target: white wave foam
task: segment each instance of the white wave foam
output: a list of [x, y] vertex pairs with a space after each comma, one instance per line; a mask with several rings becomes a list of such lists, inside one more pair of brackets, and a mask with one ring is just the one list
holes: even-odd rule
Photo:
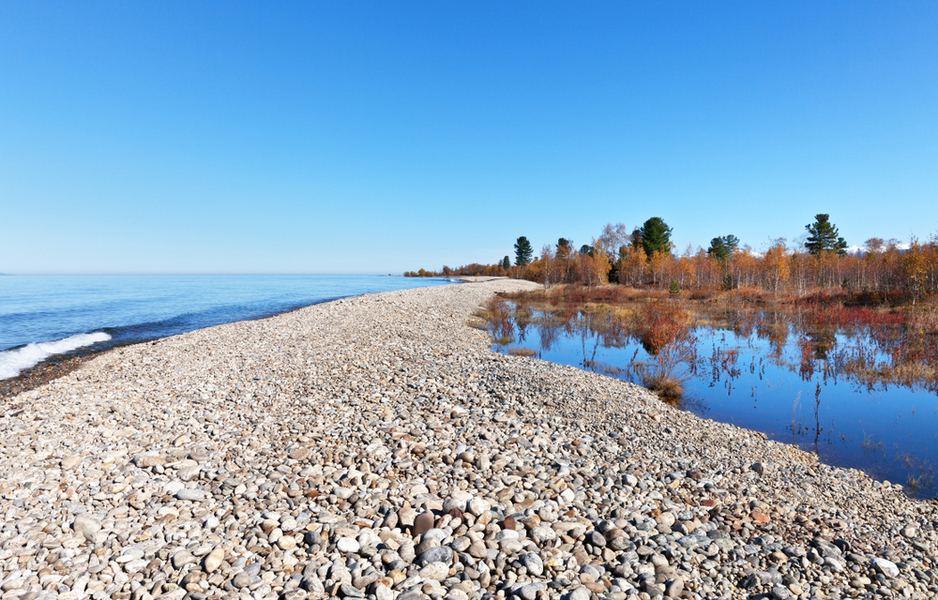
[[54, 355], [69, 352], [82, 347], [109, 340], [111, 336], [103, 332], [95, 332], [91, 333], [74, 335], [57, 341], [34, 343], [16, 349], [0, 352], [0, 380], [15, 377], [23, 370], [29, 368]]

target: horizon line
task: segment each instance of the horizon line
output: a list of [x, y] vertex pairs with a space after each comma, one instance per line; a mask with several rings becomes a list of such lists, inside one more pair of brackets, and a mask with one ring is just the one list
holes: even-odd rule
[[402, 277], [404, 273], [376, 273], [372, 272], [364, 273], [347, 272], [329, 273], [284, 273], [274, 272], [270, 273], [256, 272], [198, 272], [194, 273], [176, 272], [63, 272], [41, 273], [14, 273], [0, 272], [0, 276], [20, 277], [25, 276], [375, 276]]

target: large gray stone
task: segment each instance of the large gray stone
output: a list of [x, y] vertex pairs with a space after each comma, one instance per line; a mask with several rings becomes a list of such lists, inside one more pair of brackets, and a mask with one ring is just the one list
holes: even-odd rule
[[454, 553], [451, 548], [444, 546], [438, 546], [430, 548], [421, 554], [417, 561], [419, 566], [425, 566], [431, 563], [438, 562], [444, 563], [448, 565], [452, 563]]

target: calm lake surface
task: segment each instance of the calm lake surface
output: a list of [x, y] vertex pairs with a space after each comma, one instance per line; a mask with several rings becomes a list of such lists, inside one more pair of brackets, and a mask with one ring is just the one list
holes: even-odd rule
[[115, 345], [149, 340], [225, 323], [264, 317], [339, 298], [371, 293], [454, 283], [447, 279], [408, 278], [384, 276], [4, 276], [0, 277], [0, 379], [16, 376], [19, 372], [53, 356], [78, 351], [98, 351]]
[[[679, 406], [700, 416], [767, 433], [769, 437], [817, 453], [822, 461], [833, 465], [863, 469], [875, 478], [902, 484], [912, 497], [935, 497], [938, 492], [933, 470], [938, 461], [938, 394], [927, 385], [872, 384], [843, 372], [848, 357], [875, 355], [882, 359], [882, 352], [870, 351], [869, 331], [862, 328], [809, 338], [801, 328], [763, 312], [749, 317], [749, 326], [696, 326], [691, 331], [696, 340], [696, 357], [684, 366], [684, 396]], [[513, 341], [493, 347], [502, 353], [522, 348], [535, 351], [544, 360], [575, 366], [640, 383], [634, 364], [652, 364], [655, 360], [634, 336], [612, 334], [597, 325], [593, 316], [578, 311], [560, 318], [556, 312], [529, 311], [521, 321], [511, 319]]]

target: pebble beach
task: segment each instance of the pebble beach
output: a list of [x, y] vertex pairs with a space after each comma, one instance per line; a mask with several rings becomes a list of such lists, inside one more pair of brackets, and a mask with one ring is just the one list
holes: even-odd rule
[[490, 335], [471, 326], [472, 314], [496, 292], [534, 288], [531, 282], [504, 279], [368, 295], [321, 304], [265, 319], [228, 324], [105, 352], [58, 379], [2, 400], [0, 407], [0, 599], [162, 599], [575, 600], [673, 598], [930, 598], [938, 596], [938, 505], [906, 498], [900, 486], [872, 480], [861, 471], [831, 467], [793, 446], [767, 440], [764, 435], [673, 409], [639, 386], [574, 368], [490, 351]]

